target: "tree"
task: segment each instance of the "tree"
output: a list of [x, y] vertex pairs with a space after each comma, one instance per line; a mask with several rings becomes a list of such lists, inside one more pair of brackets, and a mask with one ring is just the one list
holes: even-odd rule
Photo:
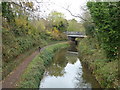
[[70, 31], [75, 31], [84, 32], [84, 28], [82, 24], [83, 23], [79, 23], [74, 19], [68, 21], [69, 25], [67, 30]]
[[14, 21], [14, 17], [11, 5], [11, 2], [2, 2], [2, 17], [6, 18], [8, 22], [13, 22]]
[[58, 30], [62, 32], [67, 30], [68, 24], [67, 20], [65, 19], [63, 14], [59, 12], [53, 11], [55, 12], [51, 12], [49, 15], [48, 19], [51, 24], [52, 27], [57, 29]]
[[120, 9], [119, 11], [120, 5], [120, 3], [118, 2], [88, 2], [87, 5], [90, 11], [90, 13], [95, 24], [94, 34], [95, 32], [96, 34], [96, 38], [97, 36], [100, 40], [99, 41], [102, 48], [106, 51], [107, 57], [110, 61], [116, 59], [118, 59], [118, 55], [119, 51], [118, 49], [120, 45], [119, 41], [120, 39], [120, 35], [119, 24], [118, 26], [119, 22], [119, 17]]

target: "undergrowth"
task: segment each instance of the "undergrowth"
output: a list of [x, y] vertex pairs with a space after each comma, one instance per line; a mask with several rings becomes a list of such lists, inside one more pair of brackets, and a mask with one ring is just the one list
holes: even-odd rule
[[110, 62], [108, 58], [107, 58], [104, 50], [100, 48], [96, 39], [94, 38], [83, 38], [85, 39], [81, 40], [78, 47], [79, 53], [80, 58], [83, 63], [87, 63], [88, 66], [91, 70], [95, 76], [97, 80], [100, 84], [102, 88], [117, 88], [118, 86], [118, 60], [114, 60]]

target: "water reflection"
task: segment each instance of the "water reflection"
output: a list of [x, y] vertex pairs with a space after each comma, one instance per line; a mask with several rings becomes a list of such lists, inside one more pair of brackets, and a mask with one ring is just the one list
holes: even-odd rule
[[79, 59], [78, 62], [77, 60], [75, 64], [73, 64], [67, 63], [66, 68], [65, 66], [64, 71], [65, 73], [61, 76], [56, 76], [58, 77], [49, 75], [46, 76], [46, 74], [41, 82], [40, 88], [41, 87], [42, 88], [74, 88], [74, 83], [76, 82], [75, 77], [77, 70], [79, 67], [79, 63], [80, 65]]
[[68, 47], [68, 51], [73, 52], [77, 52], [77, 49], [75, 43], [71, 42], [71, 44], [69, 48]]
[[[76, 84], [76, 88], [86, 87], [90, 88], [88, 87], [95, 88], [101, 88], [97, 81], [96, 81], [94, 76], [91, 74], [90, 69], [89, 71], [85, 64], [82, 64], [82, 72], [83, 72], [81, 75], [81, 67], [77, 74], [76, 80], [77, 78], [78, 82]], [[84, 87], [83, 83], [86, 83]], [[82, 83], [80, 82], [83, 81]], [[82, 79], [82, 80], [81, 81], [81, 79]]]
[[[55, 56], [53, 61], [50, 66], [47, 67], [45, 71], [43, 79], [42, 79], [40, 84], [40, 88], [91, 88], [95, 86], [90, 82], [97, 83], [95, 82], [94, 81], [91, 76], [81, 64], [80, 60], [77, 58], [77, 54], [73, 53], [67, 52], [67, 49], [62, 49], [64, 50], [59, 51]], [[98, 87], [97, 85], [96, 87]]]
[[[67, 64], [68, 62], [67, 58], [65, 57], [66, 55], [66, 49], [64, 50], [59, 51], [61, 52], [56, 53], [56, 54], [52, 63], [47, 69], [46, 67], [46, 72], [45, 73], [49, 74], [51, 76], [61, 76], [65, 73], [64, 68]], [[63, 51], [64, 51], [64, 52], [63, 53]]]

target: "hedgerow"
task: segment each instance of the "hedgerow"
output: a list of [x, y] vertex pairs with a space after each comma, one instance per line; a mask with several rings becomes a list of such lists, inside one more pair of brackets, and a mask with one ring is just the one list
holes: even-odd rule
[[120, 17], [119, 19], [120, 9], [119, 11], [120, 7], [120, 2], [88, 2], [87, 4], [88, 8], [90, 11], [91, 16], [93, 21], [95, 25], [95, 29], [92, 30], [92, 34], [94, 34], [94, 36], [98, 38], [100, 46], [104, 49], [110, 61], [116, 59], [118, 59], [118, 55], [119, 51], [118, 49], [120, 44], [120, 32], [119, 21]]

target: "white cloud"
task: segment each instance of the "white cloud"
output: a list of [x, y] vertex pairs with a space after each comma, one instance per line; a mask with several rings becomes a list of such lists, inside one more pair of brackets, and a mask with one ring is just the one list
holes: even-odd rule
[[[69, 9], [73, 14], [78, 15], [76, 14], [81, 14], [83, 12], [81, 8], [80, 10], [80, 7], [85, 5], [87, 0], [43, 0], [43, 2], [50, 2], [50, 5], [46, 5], [42, 6], [43, 10], [44, 8], [47, 15], [52, 11], [57, 11], [63, 13], [65, 15], [66, 19], [72, 19], [76, 17], [71, 16], [71, 14], [67, 11], [64, 9], [63, 8], [63, 7], [66, 8], [69, 6], [70, 6]], [[77, 17], [76, 20], [79, 20]]]

